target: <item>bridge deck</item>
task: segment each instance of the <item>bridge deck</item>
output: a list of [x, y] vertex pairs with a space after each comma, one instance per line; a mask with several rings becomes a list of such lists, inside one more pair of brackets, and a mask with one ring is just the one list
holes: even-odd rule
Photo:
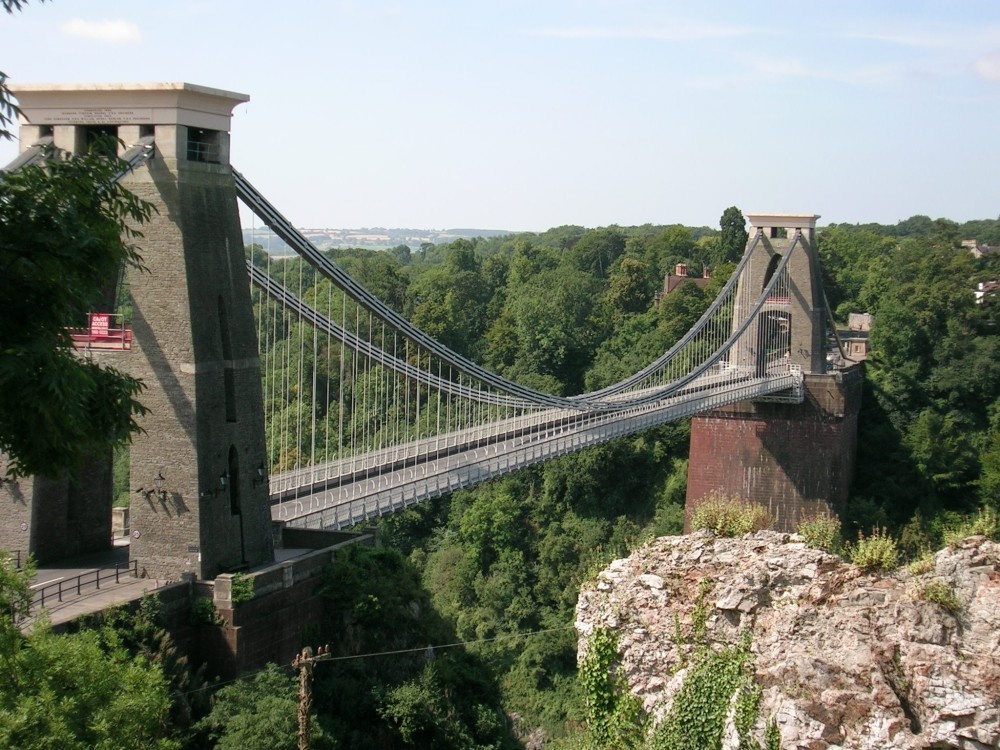
[[441, 438], [429, 439], [427, 453], [408, 464], [373, 466], [362, 475], [354, 474], [339, 482], [324, 479], [296, 490], [287, 487], [272, 494], [272, 520], [297, 527], [335, 529], [348, 527], [430, 498], [435, 497], [586, 447], [733, 403], [785, 391], [799, 394], [789, 398], [801, 400], [801, 376], [793, 372], [776, 376], [747, 379], [656, 402], [624, 413], [614, 413], [579, 421], [554, 419], [540, 428], [505, 434], [495, 442], [487, 439], [472, 448], [434, 451], [429, 447]]

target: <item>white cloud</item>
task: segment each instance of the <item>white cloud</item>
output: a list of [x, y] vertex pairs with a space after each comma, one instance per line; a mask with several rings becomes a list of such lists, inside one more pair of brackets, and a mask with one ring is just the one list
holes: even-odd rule
[[1000, 82], [1000, 52], [994, 52], [994, 53], [983, 56], [973, 62], [972, 67], [975, 74], [982, 79], [989, 82]]
[[929, 49], [940, 48], [948, 48], [953, 46], [953, 40], [946, 37], [940, 33], [924, 33], [917, 32], [908, 34], [888, 33], [861, 33], [844, 35], [850, 39], [860, 39], [883, 42], [900, 46]]
[[613, 39], [626, 40], [693, 41], [707, 39], [724, 39], [752, 35], [756, 30], [747, 27], [678, 24], [674, 25], [644, 28], [640, 27], [616, 27], [612, 26], [552, 28], [536, 30], [536, 34], [542, 36], [571, 39]]
[[114, 44], [135, 44], [141, 42], [142, 37], [137, 25], [131, 22], [120, 20], [109, 20], [95, 22], [76, 18], [67, 22], [60, 27], [61, 32], [69, 36], [94, 40]]

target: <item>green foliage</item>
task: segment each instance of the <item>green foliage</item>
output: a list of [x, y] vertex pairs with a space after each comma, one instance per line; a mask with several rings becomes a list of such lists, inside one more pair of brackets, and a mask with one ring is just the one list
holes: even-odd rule
[[224, 622], [220, 616], [212, 600], [208, 598], [195, 598], [192, 602], [189, 620], [192, 625], [220, 625]]
[[954, 548], [963, 540], [971, 536], [981, 535], [994, 540], [1000, 539], [1000, 515], [991, 507], [987, 507], [980, 510], [973, 516], [964, 518], [946, 526], [943, 530], [943, 543]]
[[641, 701], [630, 692], [624, 678], [615, 671], [618, 658], [618, 639], [615, 632], [599, 628], [592, 633], [588, 645], [587, 655], [580, 665], [579, 678], [586, 701], [588, 725], [590, 740], [597, 747], [629, 748], [638, 746], [645, 733], [646, 717], [641, 708]]
[[49, 162], [45, 167], [30, 166], [5, 175], [0, 184], [0, 268], [4, 268], [4, 283], [0, 290], [0, 308], [3, 312], [0, 341], [0, 450], [11, 456], [9, 475], [55, 474], [123, 442], [138, 429], [134, 418], [145, 411], [136, 399], [142, 387], [136, 379], [73, 354], [66, 327], [83, 325], [90, 310], [111, 309], [114, 303], [114, 286], [123, 264], [138, 266], [140, 259], [132, 242], [139, 236], [135, 227], [148, 218], [151, 209], [113, 179], [123, 163], [96, 154]]
[[[551, 628], [555, 631], [527, 639], [501, 640], [475, 648], [499, 673], [505, 708], [521, 717], [524, 727], [543, 727], [551, 737], [563, 734], [567, 721], [583, 721], [583, 699], [577, 680], [576, 649], [572, 631], [574, 608], [581, 582], [618, 556], [627, 555], [648, 531], [656, 504], [679, 509], [683, 498], [685, 463], [677, 458], [688, 436], [686, 425], [671, 425], [633, 438], [621, 439], [452, 495], [444, 527], [430, 534], [425, 553], [410, 555], [422, 565], [424, 583], [440, 613], [454, 622], [459, 639], [486, 638]], [[439, 517], [446, 511], [429, 507], [427, 513]]]
[[646, 311], [649, 307], [653, 297], [653, 286], [651, 282], [652, 275], [648, 264], [640, 259], [626, 256], [622, 258], [615, 268], [610, 278], [607, 299], [608, 304], [620, 314], [639, 313]]
[[6, 563], [0, 567], [0, 746], [27, 749], [110, 750], [115, 749], [174, 750], [180, 747], [170, 721], [171, 705], [170, 686], [161, 666], [140, 655], [130, 654], [113, 631], [87, 631], [66, 635], [54, 635], [44, 622], [35, 624], [31, 634], [21, 633], [13, 617], [27, 612], [30, 567], [16, 572]]
[[912, 575], [922, 575], [935, 569], [935, 553], [927, 552], [908, 564], [906, 570]]
[[114, 449], [112, 461], [113, 507], [129, 507], [132, 493], [129, 486], [130, 478], [130, 443], [125, 443]]
[[448, 748], [510, 748], [512, 741], [500, 710], [497, 683], [477, 657], [463, 648], [429, 649], [428, 645], [456, 643], [456, 633], [433, 608], [414, 566], [395, 550], [352, 545], [338, 552], [336, 561], [326, 573], [320, 592], [326, 603], [323, 624], [316, 638], [330, 642], [335, 662], [316, 665], [314, 707], [331, 732], [346, 747], [396, 748], [420, 746]]
[[[240, 680], [224, 687], [214, 695], [210, 713], [199, 722], [199, 729], [205, 732], [218, 750], [295, 750], [297, 746], [297, 682], [295, 677], [283, 671], [272, 663], [249, 679]], [[311, 723], [310, 746], [319, 750], [334, 746], [314, 719]]]
[[851, 562], [866, 572], [892, 571], [899, 566], [900, 556], [896, 541], [885, 529], [875, 528], [870, 535], [864, 535], [859, 533], [857, 542], [847, 547], [847, 555]]
[[716, 260], [721, 263], [738, 261], [743, 254], [748, 238], [745, 219], [741, 211], [733, 205], [725, 210], [720, 219], [721, 234], [719, 238], [719, 256]]
[[768, 722], [765, 733], [765, 741], [764, 750], [781, 750], [781, 736], [779, 728], [776, 721], [773, 719]]
[[209, 694], [204, 677], [204, 666], [192, 669], [187, 657], [181, 654], [163, 624], [162, 607], [158, 596], [143, 596], [137, 608], [126, 606], [113, 607], [77, 621], [79, 628], [98, 632], [104, 643], [124, 650], [134, 658], [144, 659], [161, 670], [168, 684], [171, 701], [169, 722], [174, 738], [187, 744], [195, 741], [195, 721], [208, 711]]
[[616, 260], [624, 253], [626, 242], [625, 234], [617, 227], [610, 227], [587, 231], [571, 248], [568, 255], [571, 263], [577, 268], [596, 278], [606, 278]]
[[449, 689], [447, 672], [436, 661], [425, 664], [417, 678], [387, 690], [380, 703], [379, 714], [390, 725], [395, 727], [403, 744], [415, 747], [466, 748], [500, 748], [505, 746], [504, 736], [506, 729], [504, 718], [494, 709], [482, 703], [474, 705], [467, 724], [462, 715], [456, 712], [448, 694]]
[[[996, 326], [1000, 305], [976, 305], [972, 293], [974, 282], [997, 277], [996, 262], [954, 249], [955, 228], [952, 223], [914, 217], [895, 226], [831, 227], [820, 233], [819, 248], [823, 260], [826, 294], [842, 319], [849, 311], [875, 313], [859, 429], [857, 473], [847, 518], [850, 526], [863, 530], [882, 525], [897, 530], [907, 525], [918, 509], [929, 524], [943, 511], [969, 513], [977, 494], [984, 503], [995, 506], [1000, 451], [990, 413], [1000, 397], [1000, 328]], [[917, 526], [900, 542], [911, 555], [925, 542], [916, 539]], [[994, 220], [957, 231], [992, 231]]]
[[839, 551], [841, 543], [841, 523], [839, 518], [829, 513], [824, 513], [805, 519], [799, 523], [796, 529], [796, 533], [800, 534], [808, 545], [835, 554]]
[[252, 600], [254, 596], [255, 579], [243, 573], [236, 573], [232, 575], [231, 584], [231, 601], [235, 604], [243, 603]]
[[773, 522], [765, 506], [736, 496], [728, 496], [721, 493], [713, 492], [696, 506], [692, 514], [691, 525], [693, 530], [707, 529], [719, 536], [733, 537], [768, 528]]
[[745, 633], [739, 644], [716, 651], [705, 647], [695, 663], [691, 666], [678, 693], [674, 697], [670, 712], [655, 730], [652, 745], [656, 750], [686, 750], [691, 747], [703, 750], [721, 750], [725, 720], [735, 695], [736, 703], [736, 722], [742, 747], [748, 746], [750, 730], [756, 722], [761, 691], [752, 680], [749, 633]]
[[956, 615], [961, 611], [961, 605], [955, 593], [947, 584], [939, 580], [935, 580], [927, 583], [920, 587], [915, 597], [919, 600], [930, 602], [935, 604], [951, 614]]
[[18, 653], [17, 678], [1, 691], [5, 693], [0, 703], [0, 745], [13, 748], [96, 748], [110, 750], [114, 748], [153, 748], [168, 750], [180, 745], [170, 737], [169, 713], [170, 703], [168, 685], [161, 671], [144, 660], [131, 658], [120, 649], [107, 650], [96, 631], [63, 636], [43, 631], [32, 634], [29, 648]]

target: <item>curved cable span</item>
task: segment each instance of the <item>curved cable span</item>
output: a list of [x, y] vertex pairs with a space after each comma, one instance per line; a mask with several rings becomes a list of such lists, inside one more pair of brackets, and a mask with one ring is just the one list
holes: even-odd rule
[[619, 382], [591, 392], [571, 398], [579, 400], [589, 400], [593, 397], [618, 394], [637, 384], [667, 364], [685, 346], [693, 340], [696, 335], [702, 331], [708, 322], [725, 302], [726, 298], [741, 276], [754, 250], [762, 237], [762, 230], [758, 229], [751, 244], [745, 251], [738, 265], [714, 301], [687, 333], [657, 359], [638, 372]]
[[652, 389], [640, 396], [615, 402], [625, 408], [649, 404], [673, 396], [682, 394], [693, 381], [705, 374], [723, 358], [743, 335], [767, 303], [770, 296], [783, 274], [801, 238], [801, 230], [796, 230], [792, 243], [782, 258], [773, 275], [740, 325], [702, 364], [694, 368], [685, 375], [659, 388]]
[[[686, 386], [717, 364], [744, 332], [764, 305], [799, 241], [801, 233], [797, 231], [790, 248], [740, 327], [700, 365], [677, 380], [658, 388], [652, 388], [642, 395], [630, 398], [621, 396], [627, 389], [664, 366], [700, 333], [722, 305], [724, 299], [738, 281], [761, 235], [759, 231], [720, 295], [690, 331], [662, 356], [635, 375], [598, 391], [571, 397], [560, 397], [538, 391], [515, 383], [479, 366], [435, 340], [387, 306], [333, 263], [307, 239], [239, 172], [233, 169], [237, 194], [258, 217], [299, 255], [328, 279], [335, 283], [359, 305], [399, 334], [409, 338], [460, 371], [532, 404], [532, 408], [562, 408], [582, 412], [617, 412], [636, 406], [648, 404], [684, 390]], [[613, 396], [611, 401], [595, 400], [594, 396]]]
[[334, 282], [358, 304], [398, 333], [403, 335], [467, 374], [473, 375], [484, 382], [540, 405], [584, 411], [588, 408], [579, 402], [545, 393], [513, 383], [481, 367], [436, 341], [379, 300], [328, 259], [310, 242], [251, 185], [241, 173], [233, 169], [237, 194], [260, 219], [298, 254], [330, 280]]
[[320, 330], [340, 341], [351, 349], [366, 356], [396, 373], [428, 386], [437, 388], [452, 395], [488, 404], [528, 410], [544, 408], [532, 402], [455, 383], [407, 363], [351, 333], [311, 307], [248, 260], [246, 264], [252, 283], [284, 308], [294, 311]]

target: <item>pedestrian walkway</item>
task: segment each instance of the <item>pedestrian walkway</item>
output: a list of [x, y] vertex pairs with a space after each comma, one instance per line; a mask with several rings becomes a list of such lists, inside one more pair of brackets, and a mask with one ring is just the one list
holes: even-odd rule
[[117, 544], [110, 550], [38, 567], [31, 589], [37, 593], [30, 615], [21, 624], [22, 629], [29, 629], [44, 616], [56, 628], [84, 615], [96, 613], [115, 605], [133, 601], [165, 585], [167, 581], [132, 577], [128, 562], [128, 544]]

